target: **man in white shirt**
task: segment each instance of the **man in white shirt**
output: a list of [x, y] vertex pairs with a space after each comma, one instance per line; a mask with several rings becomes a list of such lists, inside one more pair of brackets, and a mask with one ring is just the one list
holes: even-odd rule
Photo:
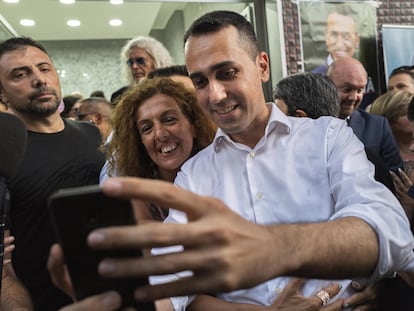
[[[385, 187], [374, 180], [374, 168], [367, 160], [363, 146], [343, 120], [323, 116], [316, 120], [286, 117], [273, 103], [266, 103], [262, 87], [269, 77], [269, 65], [267, 53], [259, 51], [253, 28], [243, 17], [234, 12], [218, 11], [208, 13], [193, 23], [185, 37], [185, 57], [187, 68], [196, 90], [199, 103], [210, 118], [218, 124], [219, 128], [213, 143], [184, 164], [175, 182], [178, 188], [161, 182], [126, 178], [108, 179], [102, 188], [108, 195], [148, 200], [171, 207], [168, 224], [141, 224], [132, 228], [103, 229], [93, 232], [88, 239], [89, 245], [95, 249], [174, 246], [172, 248], [155, 250], [164, 256], [130, 259], [127, 264], [116, 260], [104, 260], [97, 269], [105, 277], [116, 277], [171, 274], [157, 281], [176, 281], [137, 289], [135, 296], [139, 301], [184, 295], [173, 299], [174, 310], [184, 310], [193, 299], [188, 294], [215, 293], [220, 298], [230, 301], [263, 305], [270, 305], [290, 280], [286, 275], [316, 278], [307, 282], [302, 290], [305, 296], [313, 295], [331, 281], [316, 280], [330, 278], [360, 278], [368, 283], [390, 275], [395, 271], [411, 268], [414, 243], [407, 218], [397, 200]], [[96, 308], [105, 296], [97, 296], [73, 306], [67, 310], [81, 310], [88, 303], [89, 310], [95, 310], [89, 303], [96, 302]], [[351, 293], [350, 280], [344, 280], [339, 297], [347, 297]]]

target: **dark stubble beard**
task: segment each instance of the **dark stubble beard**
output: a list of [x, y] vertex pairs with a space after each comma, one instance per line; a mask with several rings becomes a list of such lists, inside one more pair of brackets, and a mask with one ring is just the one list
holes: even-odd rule
[[[57, 96], [56, 90], [46, 87], [42, 87], [35, 91], [29, 98], [29, 104], [23, 107], [17, 106], [19, 107], [14, 107], [15, 110], [21, 113], [26, 115], [30, 115], [35, 117], [40, 118], [48, 117], [56, 112], [60, 104], [60, 100]], [[54, 99], [44, 99], [44, 100], [37, 98], [40, 94], [45, 93], [54, 94]]]

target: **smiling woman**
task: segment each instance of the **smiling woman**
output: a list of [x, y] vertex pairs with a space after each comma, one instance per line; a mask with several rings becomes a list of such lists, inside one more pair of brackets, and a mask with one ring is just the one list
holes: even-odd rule
[[130, 176], [159, 179], [173, 181], [178, 170], [187, 159], [209, 144], [212, 140], [215, 132], [215, 127], [204, 114], [198, 104], [194, 91], [181, 83], [174, 82], [168, 78], [153, 78], [144, 80], [127, 91], [116, 107], [112, 118], [114, 134], [109, 146], [108, 154], [115, 156], [109, 158], [109, 175]]
[[[101, 184], [107, 176], [130, 176], [163, 180], [173, 182], [183, 163], [192, 156], [212, 142], [216, 128], [205, 115], [199, 106], [193, 89], [181, 82], [175, 82], [169, 78], [147, 78], [127, 90], [116, 107], [112, 118], [113, 134], [107, 153], [109, 165], [105, 165], [101, 173]], [[140, 219], [143, 210], [151, 211], [152, 218], [161, 220], [168, 214], [168, 210], [157, 209], [152, 204], [141, 208]]]

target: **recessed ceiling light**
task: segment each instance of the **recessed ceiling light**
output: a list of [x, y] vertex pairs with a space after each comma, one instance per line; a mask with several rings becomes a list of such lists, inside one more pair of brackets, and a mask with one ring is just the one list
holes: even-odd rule
[[109, 24], [112, 26], [118, 26], [122, 25], [122, 20], [117, 19], [113, 19], [109, 21]]
[[61, 3], [66, 4], [71, 4], [75, 3], [75, 0], [60, 0]]
[[123, 4], [123, 0], [110, 0], [110, 3], [116, 5]]
[[23, 26], [34, 26], [35, 24], [35, 22], [33, 20], [29, 19], [22, 19], [21, 21], [20, 19], [20, 24]]
[[79, 24], [81, 24], [79, 20], [68, 20], [67, 23], [67, 25], [73, 27], [77, 27], [81, 25]]
[[3, 0], [3, 2], [10, 3], [17, 3], [20, 1], [18, 0]]

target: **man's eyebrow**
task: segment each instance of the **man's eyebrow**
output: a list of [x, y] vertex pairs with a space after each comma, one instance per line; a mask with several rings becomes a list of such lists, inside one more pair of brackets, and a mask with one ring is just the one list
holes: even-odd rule
[[21, 67], [16, 67], [11, 70], [10, 74], [11, 74], [17, 71], [22, 71], [22, 70], [26, 71], [30, 71], [30, 67], [28, 66], [19, 66]]
[[[24, 65], [26, 66], [21, 66], [13, 68], [11, 72], [19, 71], [20, 70], [24, 70], [29, 71], [31, 70], [30, 66]], [[39, 67], [43, 65], [47, 65], [51, 66], [51, 64], [50, 63], [45, 61], [46, 62], [41, 62], [37, 64], [36, 63], [36, 67]]]
[[[227, 66], [234, 64], [234, 62], [232, 61], [225, 61], [215, 64], [208, 68], [209, 73], [210, 72], [213, 72]], [[194, 72], [189, 74], [190, 79], [193, 79], [200, 76], [202, 76], [204, 75], [200, 72]]]

